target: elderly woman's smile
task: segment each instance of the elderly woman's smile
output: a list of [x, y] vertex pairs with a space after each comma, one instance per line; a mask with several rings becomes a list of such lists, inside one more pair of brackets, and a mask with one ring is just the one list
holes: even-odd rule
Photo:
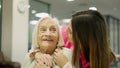
[[43, 39], [42, 42], [45, 43], [49, 43], [50, 44], [54, 42], [54, 40], [52, 39]]

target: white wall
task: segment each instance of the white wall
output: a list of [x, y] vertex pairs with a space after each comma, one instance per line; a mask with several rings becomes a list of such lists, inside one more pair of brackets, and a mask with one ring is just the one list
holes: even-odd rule
[[[12, 1], [8, 0], [3, 0], [2, 14], [2, 38], [1, 45], [2, 43], [1, 48], [1, 49], [3, 52], [5, 56], [6, 61], [7, 60], [11, 60], [12, 55], [11, 57], [12, 53], [11, 50], [12, 52]], [[6, 3], [7, 2], [9, 3]]]
[[17, 61], [21, 63], [23, 62], [25, 54], [27, 53], [28, 45], [28, 25], [29, 13], [28, 9], [23, 13], [18, 12], [17, 7], [19, 2], [24, 1], [26, 5], [30, 1], [26, 0], [3, 0], [3, 9], [2, 13], [3, 11], [2, 16], [2, 47], [1, 47], [3, 52], [5, 56], [5, 58], [6, 60]]

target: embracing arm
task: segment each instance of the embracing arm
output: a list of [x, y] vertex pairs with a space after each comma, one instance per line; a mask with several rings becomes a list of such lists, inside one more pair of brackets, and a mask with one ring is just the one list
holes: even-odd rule
[[72, 55], [72, 51], [66, 48], [62, 49], [61, 51], [56, 49], [55, 53], [54, 54], [54, 60], [56, 64], [63, 68], [72, 68], [71, 59]]

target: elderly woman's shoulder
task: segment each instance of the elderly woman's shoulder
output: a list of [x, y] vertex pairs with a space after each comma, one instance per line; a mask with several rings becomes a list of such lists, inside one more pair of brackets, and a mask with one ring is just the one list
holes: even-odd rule
[[30, 53], [27, 53], [25, 56], [22, 66], [22, 68], [32, 68], [33, 66], [34, 59], [30, 57]]
[[72, 52], [72, 50], [68, 48], [64, 47], [63, 46], [62, 51], [67, 51]]

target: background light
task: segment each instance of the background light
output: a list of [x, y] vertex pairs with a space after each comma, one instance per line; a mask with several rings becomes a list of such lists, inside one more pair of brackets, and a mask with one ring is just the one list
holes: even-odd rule
[[95, 7], [89, 7], [89, 10], [97, 10], [97, 8]]

